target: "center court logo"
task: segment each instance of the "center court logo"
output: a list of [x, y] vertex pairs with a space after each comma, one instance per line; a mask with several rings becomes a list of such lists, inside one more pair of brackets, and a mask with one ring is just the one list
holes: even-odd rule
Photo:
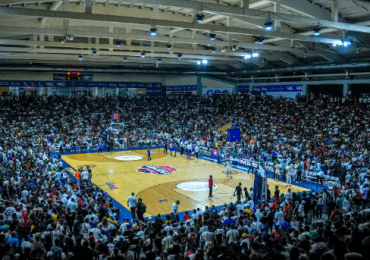
[[[208, 182], [184, 182], [186, 183], [181, 183], [176, 186], [176, 188], [187, 191], [208, 191], [209, 189]], [[215, 183], [213, 186], [213, 189], [215, 189], [218, 187]]]
[[145, 165], [147, 166], [138, 167], [140, 168], [136, 171], [138, 172], [149, 173], [155, 175], [159, 174], [160, 175], [166, 175], [171, 174], [179, 169], [173, 167], [167, 166], [163, 166]]
[[119, 156], [114, 158], [117, 160], [125, 161], [129, 161], [140, 160], [144, 158], [140, 156], [139, 156]]

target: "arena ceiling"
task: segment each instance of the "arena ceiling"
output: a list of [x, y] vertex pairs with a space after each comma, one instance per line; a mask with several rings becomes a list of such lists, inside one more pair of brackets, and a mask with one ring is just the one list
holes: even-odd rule
[[[223, 72], [297, 66], [350, 63], [368, 61], [370, 57], [370, 1], [352, 0], [170, 0], [48, 0], [0, 0], [0, 66], [12, 66], [37, 65], [51, 67], [108, 68], [121, 68], [178, 71], [204, 71]], [[343, 44], [345, 40], [350, 40], [351, 46], [332, 46], [338, 41]], [[266, 30], [266, 22], [271, 22], [273, 28], [270, 32]], [[321, 31], [319, 36], [314, 35], [317, 28]], [[254, 53], [258, 53], [258, 57], [248, 57]], [[157, 35], [150, 35], [154, 28]], [[204, 21], [197, 21], [201, 16]], [[209, 61], [204, 65], [203, 60]]]

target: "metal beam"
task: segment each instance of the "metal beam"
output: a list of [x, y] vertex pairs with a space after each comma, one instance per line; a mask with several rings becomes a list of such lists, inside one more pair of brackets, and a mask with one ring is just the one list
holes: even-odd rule
[[[49, 9], [51, 11], [55, 11], [62, 5], [63, 1], [56, 1], [58, 2], [54, 2]], [[48, 20], [50, 18], [44, 18], [46, 17], [42, 18], [41, 19], [41, 24], [42, 26], [45, 25], [45, 24]]]
[[326, 59], [330, 62], [347, 62], [347, 60], [337, 53], [323, 45], [318, 45], [312, 46], [311, 44], [307, 43], [299, 42], [298, 44], [308, 49], [309, 50], [313, 50]]
[[335, 22], [338, 22], [338, 18], [339, 14], [338, 9], [338, 0], [334, 0], [332, 1], [331, 16], [331, 20]]
[[[68, 30], [56, 29], [37, 28], [15, 27], [0, 27], [0, 33], [4, 33], [25, 34], [38, 34], [55, 35], [64, 36], [68, 33], [75, 36], [88, 37], [111, 38], [130, 41], [132, 40], [153, 41], [168, 43], [171, 42], [177, 43], [194, 44], [216, 46], [223, 47], [227, 46], [230, 47], [236, 45], [243, 48], [247, 49], [264, 50], [275, 51], [288, 52], [300, 54], [304, 54], [306, 52], [304, 50], [297, 48], [281, 47], [279, 46], [263, 45], [248, 43], [229, 41], [215, 41], [198, 39], [184, 38], [160, 36], [152, 36], [145, 34], [133, 34], [129, 33], [127, 34], [118, 32], [110, 33], [105, 30], [101, 32], [84, 30], [76, 30], [72, 28]], [[315, 51], [310, 54], [314, 55]]]
[[[58, 42], [39, 41], [35, 41], [13, 40], [0, 39], [0, 45], [14, 45], [21, 46], [46, 47], [61, 47], [58, 49], [55, 48], [51, 49], [46, 48], [48, 51], [48, 53], [70, 53], [71, 51], [74, 53], [91, 54], [91, 51], [84, 49], [92, 48], [96, 50], [100, 53], [99, 49], [108, 49], [112, 50], [108, 53], [114, 53], [111, 55], [120, 55], [121, 51], [126, 50], [156, 51], [157, 52], [169, 52], [167, 48], [161, 47], [132, 46], [122, 45], [119, 47], [113, 44], [95, 44], [83, 43], [67, 42], [62, 45]], [[224, 60], [224, 57], [213, 53], [211, 50], [199, 50], [180, 48], [174, 48], [171, 50], [175, 53], [190, 54], [198, 54], [205, 55], [215, 60]], [[230, 60], [233, 60], [244, 57], [245, 53], [241, 52], [229, 52]], [[22, 50], [29, 52], [35, 52], [28, 49], [30, 48], [15, 48], [9, 47], [9, 52]], [[81, 50], [76, 50], [76, 48], [81, 48]], [[176, 55], [174, 57], [178, 58]], [[68, 49], [73, 48], [75, 49]]]
[[293, 39], [299, 41], [317, 42], [331, 44], [338, 39], [334, 39], [315, 37], [311, 37], [295, 35], [285, 33], [264, 31], [234, 27], [228, 27], [204, 24], [162, 20], [146, 18], [126, 17], [101, 14], [93, 14], [59, 11], [55, 12], [46, 10], [41, 10], [17, 8], [0, 7], [0, 14], [5, 15], [15, 15], [31, 17], [45, 17], [59, 19], [66, 19], [102, 22], [107, 22], [125, 24], [154, 25], [160, 27], [171, 27], [186, 28], [196, 30], [201, 30], [213, 32], [220, 32], [237, 34], [252, 35], [266, 37], [277, 37], [289, 39]]
[[233, 16], [252, 17], [265, 20], [269, 18], [272, 20], [285, 21], [291, 23], [293, 23], [311, 26], [319, 25], [325, 27], [331, 27], [343, 30], [370, 33], [370, 29], [369, 27], [350, 24], [346, 23], [336, 22], [328, 20], [320, 19], [308, 17], [303, 17], [289, 14], [281, 13], [273, 13], [252, 9], [245, 10], [244, 8], [227, 6], [224, 5], [207, 3], [182, 0], [121, 0], [124, 2], [144, 3], [151, 4], [158, 4], [164, 6], [172, 6], [180, 8], [185, 8], [198, 10], [213, 13], [218, 13]]

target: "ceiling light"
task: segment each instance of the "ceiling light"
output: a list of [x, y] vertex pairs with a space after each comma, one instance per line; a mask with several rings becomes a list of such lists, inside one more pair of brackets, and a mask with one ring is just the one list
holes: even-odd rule
[[143, 51], [141, 54], [142, 59], [143, 58], [145, 57], [145, 53]]
[[157, 62], [159, 63], [163, 60], [160, 59], [158, 59]]
[[335, 47], [344, 45], [343, 44], [343, 42], [341, 40], [337, 40], [333, 42], [333, 46]]
[[214, 34], [210, 34], [209, 37], [210, 35], [210, 40], [215, 40], [216, 39], [216, 35]]
[[200, 65], [201, 63], [201, 61], [197, 61], [197, 65]]
[[116, 42], [116, 47], [120, 47], [121, 46], [121, 42], [119, 41]]
[[198, 14], [196, 15], [197, 21], [198, 22], [203, 22], [204, 15], [202, 14]]
[[202, 64], [206, 65], [207, 63], [208, 65], [208, 60], [202, 60]]
[[264, 43], [263, 39], [260, 39], [259, 42], [259, 44], [263, 44]]
[[221, 49], [221, 53], [222, 51], [223, 53], [227, 51], [228, 49], [228, 47], [225, 47]]
[[82, 55], [79, 55], [78, 59], [81, 61], [82, 61]]
[[233, 45], [235, 46], [232, 46], [232, 51], [234, 51], [238, 50], [238, 46], [237, 45]]
[[243, 57], [246, 59], [250, 59], [252, 56], [249, 54], [247, 54]]
[[259, 55], [259, 53], [258, 53], [254, 52], [256, 53], [252, 53], [252, 57], [255, 58], [257, 58]]
[[62, 46], [65, 42], [63, 39], [61, 42]]
[[155, 28], [151, 28], [150, 31], [150, 35], [155, 36], [157, 35], [157, 29]]
[[265, 30], [270, 31], [273, 29], [272, 24], [272, 22], [271, 21], [267, 21], [265, 24]]
[[216, 51], [216, 49], [214, 48], [212, 48], [212, 52], [215, 53]]
[[307, 53], [304, 53], [304, 58], [307, 58]]
[[125, 57], [124, 56], [123, 61], [127, 61], [127, 58]]
[[352, 45], [352, 40], [350, 39], [345, 39], [341, 42], [343, 42], [343, 46], [346, 48]]
[[178, 59], [181, 59], [182, 58], [182, 54], [178, 54]]
[[313, 30], [314, 32], [314, 36], [320, 36], [320, 30], [322, 29], [318, 28], [314, 28]]
[[172, 45], [168, 44], [167, 47], [168, 50], [171, 50], [172, 49]]
[[93, 49], [92, 54], [94, 57], [97, 53], [97, 51], [95, 50], [94, 51]]

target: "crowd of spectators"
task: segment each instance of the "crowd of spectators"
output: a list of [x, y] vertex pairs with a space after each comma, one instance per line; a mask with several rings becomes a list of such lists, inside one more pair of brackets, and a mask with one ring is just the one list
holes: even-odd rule
[[[163, 98], [85, 98], [43, 97], [20, 99], [11, 96], [0, 100], [0, 165], [3, 177], [0, 181], [1, 192], [0, 239], [0, 257], [5, 260], [14, 259], [179, 259], [277, 259], [296, 260], [369, 259], [369, 252], [366, 248], [370, 242], [368, 180], [369, 115], [368, 101], [354, 97], [336, 98], [325, 96], [315, 97], [311, 96], [294, 99], [225, 95], [211, 98], [194, 96], [179, 96]], [[317, 172], [318, 180], [325, 175], [337, 176], [340, 181], [330, 189], [322, 189], [319, 193], [309, 192], [301, 194], [291, 193], [281, 194], [278, 189], [269, 193], [272, 199], [258, 206], [246, 195], [245, 201], [227, 205], [219, 212], [216, 208], [196, 209], [179, 220], [175, 214], [141, 221], [126, 220], [120, 225], [115, 220], [111, 201], [105, 198], [104, 192], [91, 184], [89, 180], [89, 169], [80, 169], [82, 176], [87, 176], [85, 183], [74, 182], [69, 174], [64, 170], [60, 155], [64, 152], [96, 149], [103, 144], [106, 131], [110, 125], [112, 112], [118, 112], [125, 127], [123, 132], [109, 134], [111, 143], [123, 148], [159, 145], [169, 141], [180, 147], [185, 140], [203, 148], [225, 147], [234, 154], [243, 154], [261, 162], [266, 167], [271, 167], [275, 174], [299, 179], [307, 172]], [[241, 141], [232, 143], [227, 141], [227, 136], [216, 129], [228, 122], [233, 122], [234, 127], [241, 129]]]

